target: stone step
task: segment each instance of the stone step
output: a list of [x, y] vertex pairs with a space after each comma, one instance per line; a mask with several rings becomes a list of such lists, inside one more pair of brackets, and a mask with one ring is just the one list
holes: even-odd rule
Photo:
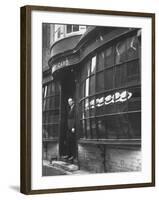
[[76, 164], [72, 164], [64, 161], [52, 161], [51, 165], [56, 168], [61, 169], [67, 172], [73, 172], [78, 171], [78, 166]]

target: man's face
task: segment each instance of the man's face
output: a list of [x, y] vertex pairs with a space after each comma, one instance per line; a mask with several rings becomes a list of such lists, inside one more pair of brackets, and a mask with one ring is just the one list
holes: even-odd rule
[[68, 103], [71, 107], [74, 103], [74, 102], [72, 98], [70, 98], [68, 99]]

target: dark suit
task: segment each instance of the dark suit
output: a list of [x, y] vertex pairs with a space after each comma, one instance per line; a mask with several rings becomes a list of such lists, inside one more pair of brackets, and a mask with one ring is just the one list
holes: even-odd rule
[[[67, 134], [68, 142], [68, 153], [69, 157], [72, 157], [72, 155], [75, 159], [76, 155], [76, 135], [75, 131], [76, 133], [75, 124], [75, 105], [74, 105], [71, 107], [69, 106], [67, 118], [67, 122], [68, 130]], [[74, 132], [71, 130], [74, 129]]]
[[75, 106], [74, 105], [71, 107], [69, 107], [67, 119], [68, 130], [72, 130], [72, 128], [75, 128]]

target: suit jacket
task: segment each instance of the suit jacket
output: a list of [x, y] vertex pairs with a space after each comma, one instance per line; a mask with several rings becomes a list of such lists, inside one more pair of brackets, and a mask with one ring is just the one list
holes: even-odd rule
[[70, 107], [69, 106], [68, 114], [67, 119], [68, 117], [67, 121], [68, 125], [68, 129], [71, 130], [73, 128], [75, 128], [75, 104], [72, 108]]

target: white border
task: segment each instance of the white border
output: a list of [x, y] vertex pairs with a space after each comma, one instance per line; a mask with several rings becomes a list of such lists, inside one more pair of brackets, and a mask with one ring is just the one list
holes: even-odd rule
[[[32, 45], [31, 49], [32, 55], [32, 61], [31, 65], [32, 71], [32, 131], [31, 129], [32, 137], [31, 136], [32, 144], [31, 143], [32, 150], [31, 161], [32, 165], [31, 167], [32, 175], [31, 179], [32, 183], [31, 187], [33, 190], [40, 189], [51, 189], [58, 188], [79, 187], [89, 186], [110, 185], [125, 184], [142, 183], [147, 183], [151, 182], [151, 112], [151, 44], [151, 18], [118, 16], [104, 15], [86, 14], [68, 13], [54, 12], [36, 11], [32, 11], [32, 24], [31, 31]], [[42, 139], [41, 135], [42, 131], [41, 129], [42, 121], [42, 100], [41, 96], [42, 84], [42, 23], [44, 22], [49, 23], [78, 24], [99, 25], [103, 26], [130, 27], [138, 27], [142, 28], [142, 98], [142, 172], [120, 173], [113, 173], [101, 174], [85, 175], [63, 176], [42, 177], [41, 163], [42, 161]]]

